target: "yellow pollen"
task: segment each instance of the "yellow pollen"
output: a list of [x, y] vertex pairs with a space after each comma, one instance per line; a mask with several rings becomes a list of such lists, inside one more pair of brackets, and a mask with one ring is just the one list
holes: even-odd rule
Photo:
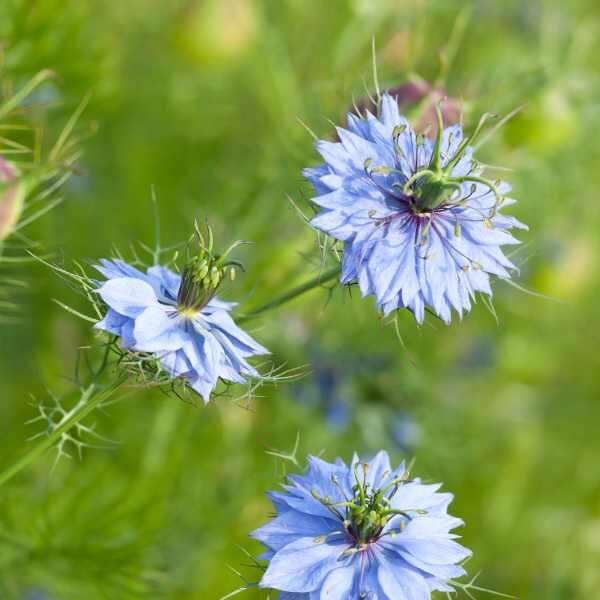
[[185, 308], [184, 308], [179, 311], [182, 316], [188, 319], [192, 319], [197, 315], [198, 311], [199, 310], [189, 307]]

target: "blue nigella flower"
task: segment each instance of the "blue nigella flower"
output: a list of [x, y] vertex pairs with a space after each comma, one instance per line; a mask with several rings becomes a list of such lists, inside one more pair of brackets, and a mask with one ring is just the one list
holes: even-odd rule
[[468, 312], [476, 292], [492, 295], [489, 274], [508, 279], [515, 268], [501, 250], [501, 246], [519, 243], [507, 230], [526, 227], [514, 218], [500, 214], [501, 209], [516, 201], [506, 197], [510, 190], [509, 184], [483, 178], [483, 167], [473, 159], [473, 143], [488, 116], [484, 115], [471, 137], [464, 137], [460, 124], [444, 128], [441, 112], [437, 106], [437, 135], [434, 141], [414, 132], [405, 118], [400, 115], [394, 98], [384, 93], [381, 99], [379, 117], [367, 112], [364, 118], [348, 114], [348, 129], [336, 128], [341, 142], [318, 141], [317, 148], [326, 164], [303, 171], [318, 193], [312, 200], [322, 209], [311, 222], [313, 226], [344, 243], [341, 279], [342, 284], [358, 282], [363, 296], [375, 295], [378, 307], [386, 315], [395, 309], [409, 308], [421, 323], [427, 306], [449, 324], [453, 308], [460, 314]]
[[215, 294], [226, 272], [233, 263], [223, 261], [226, 255], [219, 257], [203, 251], [187, 264], [181, 276], [166, 268], [158, 265], [149, 268], [145, 273], [120, 260], [101, 260], [101, 265], [95, 267], [108, 279], [96, 290], [108, 307], [106, 315], [95, 327], [119, 336], [123, 348], [154, 355], [168, 374], [173, 378], [182, 377], [207, 402], [219, 379], [243, 384], [245, 377], [260, 377], [258, 371], [246, 361], [251, 356], [268, 354], [267, 350], [236, 325], [229, 313], [236, 304], [220, 300]]
[[281, 591], [280, 600], [429, 600], [432, 590], [453, 592], [452, 581], [466, 573], [459, 564], [472, 553], [456, 542], [451, 530], [463, 524], [461, 520], [448, 515], [447, 508], [452, 499], [452, 494], [438, 492], [440, 484], [424, 484], [418, 479], [411, 480], [403, 464], [397, 469], [391, 469], [387, 452], [381, 451], [371, 461], [362, 462], [355, 456], [349, 467], [339, 458], [333, 464], [311, 456], [306, 474], [289, 476], [283, 492], [273, 492], [269, 494], [278, 515], [272, 520], [251, 535], [265, 545], [268, 550], [260, 557], [270, 562], [258, 586]]

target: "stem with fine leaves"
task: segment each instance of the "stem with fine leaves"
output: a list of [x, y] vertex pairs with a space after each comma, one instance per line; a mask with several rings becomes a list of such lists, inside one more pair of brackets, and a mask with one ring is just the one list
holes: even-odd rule
[[[23, 456], [9, 467], [0, 472], [0, 486], [3, 485], [32, 463], [46, 451], [57, 443], [63, 435], [114, 394], [126, 380], [127, 376], [122, 376], [106, 387], [100, 387], [97, 382], [98, 377], [107, 365], [109, 347], [108, 345], [101, 365], [95, 373], [92, 381], [82, 392], [78, 402], [56, 425], [51, 432]], [[248, 313], [237, 318], [238, 323], [248, 321], [270, 310], [274, 309], [319, 286], [337, 277], [341, 268], [337, 266], [327, 271], [323, 272], [304, 283], [288, 291]]]
[[0, 472], [0, 486], [6, 483], [26, 467], [32, 463], [47, 450], [60, 440], [61, 436], [67, 432], [97, 407], [110, 398], [125, 381], [127, 377], [122, 377], [105, 387], [101, 387], [94, 381], [84, 389], [78, 402], [60, 421], [47, 437], [42, 440], [12, 465]]

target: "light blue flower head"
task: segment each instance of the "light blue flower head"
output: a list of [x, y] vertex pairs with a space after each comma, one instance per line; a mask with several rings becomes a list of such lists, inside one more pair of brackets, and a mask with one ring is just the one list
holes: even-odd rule
[[461, 125], [444, 128], [440, 110], [437, 106], [437, 135], [434, 141], [414, 132], [405, 118], [400, 115], [394, 98], [384, 93], [381, 99], [378, 118], [367, 112], [364, 118], [348, 114], [348, 129], [337, 128], [340, 142], [319, 141], [316, 148], [325, 160], [323, 165], [303, 171], [318, 195], [311, 200], [322, 209], [311, 222], [313, 226], [344, 243], [341, 279], [342, 284], [358, 282], [363, 296], [375, 295], [378, 308], [386, 315], [398, 308], [410, 308], [419, 323], [423, 321], [426, 306], [447, 323], [451, 322], [452, 308], [460, 315], [469, 311], [476, 291], [492, 296], [489, 274], [508, 279], [515, 267], [502, 252], [501, 246], [519, 243], [507, 230], [526, 227], [514, 218], [500, 214], [501, 209], [516, 201], [506, 197], [511, 187], [503, 182], [489, 180], [483, 176], [483, 167], [473, 159], [473, 143], [489, 114], [483, 117], [470, 137], [464, 137]]
[[362, 462], [355, 456], [349, 467], [339, 458], [333, 464], [311, 456], [306, 474], [289, 476], [283, 492], [273, 492], [269, 494], [278, 515], [251, 535], [266, 546], [268, 550], [260, 557], [270, 562], [258, 586], [280, 591], [279, 600], [429, 600], [432, 590], [453, 592], [452, 581], [466, 573], [459, 564], [472, 553], [456, 542], [451, 530], [463, 524], [461, 520], [448, 515], [447, 508], [452, 499], [452, 494], [438, 492], [440, 484], [424, 484], [418, 479], [411, 480], [403, 464], [396, 470], [391, 469], [388, 454], [382, 450], [370, 461]]
[[219, 379], [243, 384], [245, 377], [260, 377], [258, 371], [247, 362], [251, 356], [268, 354], [267, 350], [236, 325], [229, 313], [237, 304], [220, 300], [215, 293], [223, 279], [238, 263], [225, 260], [226, 256], [212, 255], [211, 249], [202, 248], [187, 264], [180, 275], [160, 265], [151, 266], [145, 273], [121, 260], [102, 260], [96, 268], [108, 279], [96, 290], [108, 308], [104, 318], [94, 326], [120, 337], [122, 347], [135, 352], [149, 353], [158, 359], [163, 369], [173, 378], [183, 378], [207, 403]]

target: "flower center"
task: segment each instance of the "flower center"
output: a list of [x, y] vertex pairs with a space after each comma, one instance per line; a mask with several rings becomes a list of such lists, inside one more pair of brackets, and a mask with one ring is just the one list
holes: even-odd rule
[[417, 510], [400, 510], [392, 507], [392, 500], [402, 484], [408, 479], [408, 471], [404, 472], [402, 476], [391, 479], [385, 486], [378, 488], [372, 487], [367, 481], [368, 463], [356, 464], [354, 471], [355, 483], [352, 489], [354, 495], [350, 500], [345, 495], [336, 477], [332, 475], [332, 481], [340, 490], [346, 500], [334, 503], [327, 497], [323, 498], [314, 489], [311, 494], [342, 521], [345, 530], [353, 543], [350, 549], [345, 552], [349, 554], [366, 549], [368, 545], [376, 541], [384, 534], [383, 530], [390, 520], [399, 515], [411, 519], [410, 511], [421, 515], [424, 511]]
[[183, 271], [177, 298], [177, 304], [178, 308], [182, 314], [191, 316], [206, 305], [215, 294], [225, 275], [223, 268], [215, 264], [211, 257], [205, 257], [197, 256], [186, 265]]
[[[409, 198], [414, 214], [430, 213], [441, 207], [464, 202], [469, 198], [463, 195], [463, 184], [471, 183], [472, 194], [478, 185], [484, 186], [495, 195], [496, 201], [492, 209], [493, 214], [503, 201], [497, 183], [479, 175], [480, 171], [474, 162], [469, 159], [469, 172], [463, 175], [454, 175], [455, 167], [469, 153], [469, 149], [477, 138], [484, 124], [492, 115], [484, 114], [472, 134], [454, 145], [453, 154], [442, 159], [443, 154], [448, 154], [452, 143], [452, 132], [445, 138], [442, 114], [439, 105], [436, 105], [437, 125], [436, 137], [432, 153], [427, 165], [419, 166], [415, 157], [414, 173], [404, 182], [405, 173], [398, 166], [401, 160], [407, 159], [400, 140], [406, 129], [405, 125], [397, 126], [392, 133], [394, 151], [396, 155], [396, 165], [392, 167], [375, 165], [370, 157], [365, 160], [364, 168], [369, 177], [378, 174], [388, 175], [395, 173], [402, 175], [404, 183], [391, 186], [402, 188], [391, 193], [392, 197], [400, 200]], [[419, 155], [420, 147], [424, 140], [418, 133], [413, 141], [416, 146], [415, 156]], [[446, 150], [442, 151], [442, 143], [447, 144]]]
[[362, 478], [357, 464], [354, 471], [355, 481], [353, 488], [354, 498], [347, 503], [344, 524], [346, 530], [355, 543], [356, 547], [360, 547], [378, 540], [385, 526], [398, 512], [390, 507], [391, 501], [405, 477], [396, 478], [383, 488], [373, 488], [367, 483], [368, 463], [362, 463]]
[[413, 196], [417, 212], [424, 212], [431, 211], [448, 201], [457, 190], [461, 190], [460, 185], [453, 182], [443, 173], [429, 173], [427, 172], [416, 180], [413, 189]]
[[213, 240], [212, 230], [207, 225], [208, 239], [207, 241], [196, 224], [195, 241], [198, 247], [197, 253], [186, 264], [183, 270], [177, 297], [177, 310], [184, 316], [192, 317], [208, 303], [214, 296], [228, 274], [233, 281], [235, 274], [235, 268], [243, 269], [242, 263], [234, 260], [226, 260], [230, 252], [242, 242], [235, 242], [222, 254], [212, 254]]

